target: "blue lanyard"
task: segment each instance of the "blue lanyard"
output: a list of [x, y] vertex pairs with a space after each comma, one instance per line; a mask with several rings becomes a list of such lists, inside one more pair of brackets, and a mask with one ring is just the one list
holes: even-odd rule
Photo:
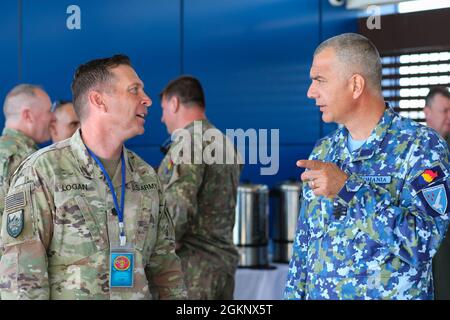
[[121, 158], [122, 183], [121, 190], [121, 205], [119, 209], [119, 207], [116, 193], [111, 179], [109, 175], [101, 162], [93, 152], [86, 146], [89, 153], [95, 161], [99, 166], [105, 177], [109, 186], [113, 199], [116, 210], [118, 214], [119, 226], [119, 230], [120, 246], [124, 246], [126, 242], [126, 237], [124, 231], [124, 218], [123, 214], [124, 210], [125, 188], [126, 180], [126, 174], [124, 156], [124, 151], [122, 151]]

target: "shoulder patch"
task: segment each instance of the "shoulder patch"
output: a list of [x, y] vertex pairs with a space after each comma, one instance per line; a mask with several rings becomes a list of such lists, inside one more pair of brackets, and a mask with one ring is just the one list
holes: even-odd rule
[[164, 170], [163, 174], [166, 176], [170, 175], [174, 166], [174, 163], [171, 157], [169, 157], [169, 161], [168, 159], [166, 166], [163, 168]]
[[24, 190], [19, 192], [15, 193], [6, 197], [5, 202], [5, 212], [11, 212], [16, 210], [17, 209], [22, 209], [24, 208], [26, 204], [25, 199], [25, 194]]
[[442, 215], [447, 212], [448, 203], [447, 192], [445, 184], [439, 184], [434, 186], [426, 188], [422, 190], [423, 197], [427, 204], [435, 211]]
[[24, 227], [24, 218], [23, 209], [7, 214], [7, 224], [6, 228], [8, 233], [11, 237], [16, 238], [19, 236], [22, 231]]
[[418, 192], [427, 187], [435, 183], [444, 178], [445, 178], [445, 175], [440, 165], [438, 165], [431, 168], [425, 170], [416, 176], [412, 182], [412, 185], [416, 192]]

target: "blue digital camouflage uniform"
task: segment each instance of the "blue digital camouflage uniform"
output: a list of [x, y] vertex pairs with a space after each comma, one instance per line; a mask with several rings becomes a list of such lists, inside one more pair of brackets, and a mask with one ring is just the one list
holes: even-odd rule
[[433, 299], [433, 289], [431, 271], [431, 261], [442, 239], [449, 221], [448, 199], [450, 195], [448, 187], [449, 163], [447, 145], [435, 131], [400, 116], [387, 108], [380, 122], [363, 146], [351, 153], [347, 149], [348, 130], [343, 128], [318, 141], [309, 159], [333, 162], [350, 176], [335, 199], [314, 195], [307, 183], [303, 188], [303, 199], [285, 291], [285, 299]]

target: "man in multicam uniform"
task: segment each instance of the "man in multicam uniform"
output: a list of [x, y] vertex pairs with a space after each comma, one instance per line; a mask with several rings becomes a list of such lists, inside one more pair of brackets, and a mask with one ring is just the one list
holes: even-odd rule
[[[170, 82], [161, 93], [162, 109], [162, 120], [171, 134], [173, 143], [159, 167], [158, 173], [164, 186], [168, 206], [173, 216], [176, 232], [177, 252], [181, 260], [189, 299], [233, 299], [234, 277], [239, 256], [233, 242], [232, 235], [235, 219], [236, 194], [241, 170], [238, 155], [227, 138], [206, 119], [204, 94], [200, 83], [195, 77], [183, 76]], [[225, 157], [227, 154], [232, 164], [224, 164], [223, 158], [213, 163], [200, 158], [210, 144], [211, 137], [206, 138], [207, 132], [215, 136], [215, 142], [219, 143]], [[192, 155], [201, 156], [193, 159]], [[188, 158], [182, 162], [183, 156]]]
[[[6, 198], [1, 236], [5, 249], [0, 265], [0, 290], [2, 299], [116, 299], [185, 298], [186, 294], [179, 258], [175, 255], [175, 242], [173, 224], [165, 206], [161, 184], [154, 170], [138, 156], [123, 146], [124, 141], [144, 132], [145, 117], [152, 100], [143, 91], [143, 84], [131, 66], [127, 56], [117, 55], [110, 58], [94, 60], [80, 66], [75, 74], [72, 87], [75, 108], [81, 122], [81, 127], [70, 139], [54, 144], [35, 153], [23, 162], [11, 179], [11, 186]], [[123, 216], [125, 243], [120, 244], [127, 251], [126, 262], [123, 258], [117, 263], [110, 256], [113, 246], [119, 243], [118, 210], [107, 182], [110, 175], [119, 203], [124, 196]], [[119, 270], [133, 280], [130, 287], [111, 286], [111, 274]], [[100, 168], [101, 163], [106, 169]]]
[[[434, 129], [445, 139], [446, 139], [447, 145], [450, 145], [450, 94], [448, 88], [436, 86], [430, 89], [430, 90], [425, 99], [425, 105], [424, 109], [425, 119], [428, 126]], [[435, 292], [435, 299], [442, 300], [450, 300], [450, 228], [448, 228], [446, 235], [433, 259], [433, 280]]]
[[71, 137], [79, 127], [80, 123], [75, 111], [73, 105], [70, 101], [59, 100], [52, 103], [52, 111], [54, 115], [54, 119], [50, 125], [50, 133], [53, 143], [61, 141]]
[[308, 160], [299, 160], [297, 165], [308, 169], [300, 176], [304, 182], [303, 199], [285, 291], [285, 299], [433, 299], [433, 289], [431, 271], [431, 261], [443, 237], [449, 221], [449, 200], [448, 177], [450, 168], [446, 143], [435, 131], [398, 115], [384, 103], [381, 91], [381, 64], [378, 52], [368, 38], [355, 34], [344, 34], [325, 41], [316, 49], [310, 73], [312, 83], [308, 91], [308, 97], [315, 99], [325, 122], [336, 122], [344, 126], [318, 141]]
[[28, 84], [20, 84], [13, 88], [7, 95], [4, 102], [3, 110], [5, 118], [5, 127], [0, 138], [0, 216], [3, 212], [4, 208], [4, 200], [9, 188], [9, 179], [22, 161], [29, 155], [38, 150], [37, 143], [42, 143], [50, 139], [49, 126], [53, 118], [51, 111], [51, 102], [49, 96], [44, 90], [37, 86]]

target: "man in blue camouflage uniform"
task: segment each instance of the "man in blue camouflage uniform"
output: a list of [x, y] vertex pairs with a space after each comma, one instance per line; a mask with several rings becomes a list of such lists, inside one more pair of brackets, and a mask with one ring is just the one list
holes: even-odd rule
[[299, 160], [296, 165], [308, 169], [300, 176], [304, 182], [303, 199], [285, 291], [285, 299], [433, 299], [433, 291], [431, 261], [445, 233], [449, 219], [448, 199], [450, 195], [448, 185], [449, 166], [448, 151], [445, 141], [434, 131], [422, 125], [401, 117], [385, 105], [381, 90], [381, 64], [378, 52], [368, 38], [355, 34], [344, 34], [325, 41], [316, 50], [310, 73], [312, 83], [308, 91], [308, 97], [315, 99], [325, 122], [336, 122], [344, 126], [318, 141], [308, 160]]

